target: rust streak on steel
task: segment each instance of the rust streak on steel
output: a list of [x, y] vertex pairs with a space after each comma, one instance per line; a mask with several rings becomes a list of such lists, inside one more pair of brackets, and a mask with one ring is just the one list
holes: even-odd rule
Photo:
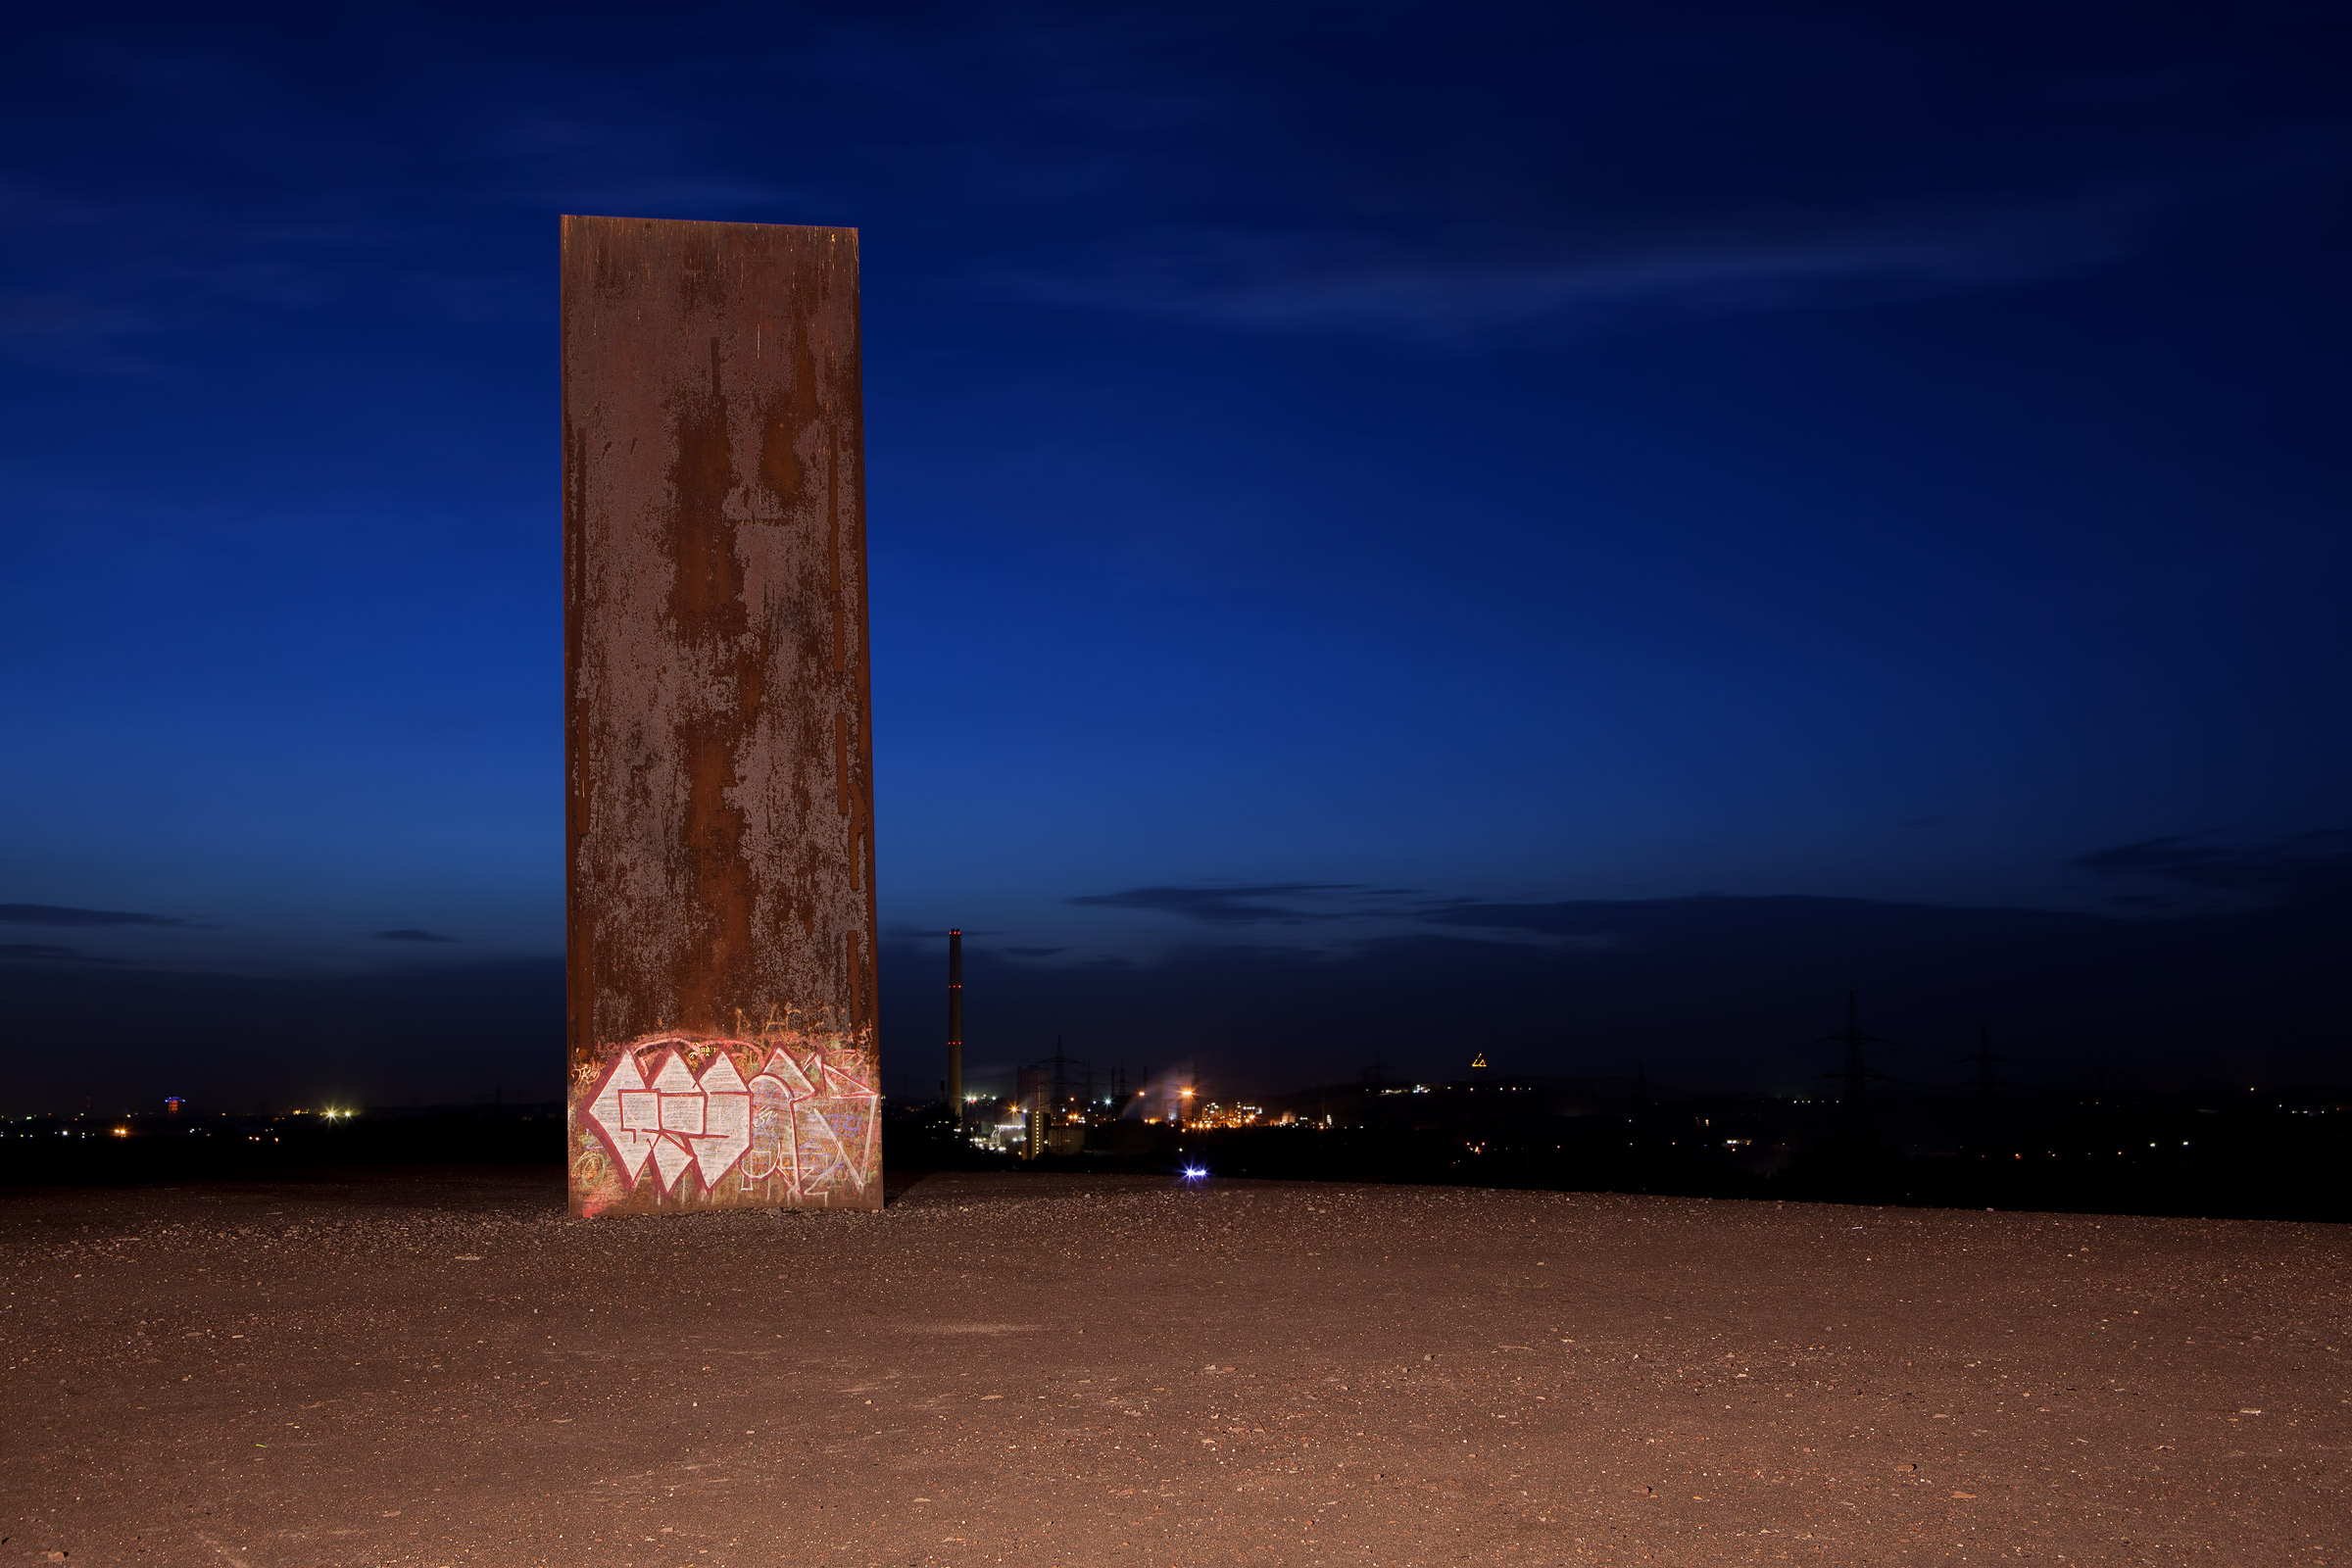
[[753, 1205], [879, 1206], [880, 1189], [867, 594], [857, 231], [848, 229], [564, 217], [562, 247], [570, 1153], [573, 1209], [592, 1214]]

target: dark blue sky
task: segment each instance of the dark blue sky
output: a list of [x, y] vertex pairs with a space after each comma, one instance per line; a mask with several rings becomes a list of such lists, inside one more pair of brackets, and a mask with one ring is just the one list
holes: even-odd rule
[[[1979, 1022], [2129, 1052], [2162, 1011], [2181, 1061], [2230, 1062], [2255, 1031], [2306, 1074], [2342, 1063], [2352, 1013], [2338, 983], [2228, 968], [2178, 1007], [2155, 1004], [2177, 954], [2293, 949], [2352, 907], [2351, 538], [2351, 38], [2335, 6], [1644, 6], [996, 7], [813, 9], [51, 10], [20, 21], [0, 75], [0, 489], [9, 767], [0, 772], [0, 981], [46, 1029], [109, 988], [220, 974], [313, 986], [408, 966], [420, 987], [543, 971], [560, 945], [555, 217], [565, 212], [852, 224], [863, 230], [880, 857], [895, 1088], [930, 1080], [936, 929], [963, 924], [995, 986], [972, 1004], [975, 1056], [1027, 1059], [1062, 1029], [1104, 1061], [1190, 1050], [1265, 1080], [1348, 1073], [1373, 1049], [1434, 1071], [1481, 1037], [1532, 1071], [1648, 1059], [1759, 1081], [1858, 986], [1938, 1060]], [[2099, 983], [2027, 990], [1936, 922], [1951, 909], [2037, 911], [2141, 955]], [[1825, 927], [1763, 983], [1731, 960], [1790, 930], [1789, 895], [1864, 901], [1919, 939], [1897, 959]], [[1362, 970], [1419, 1001], [1343, 1020], [1318, 990]], [[556, 1059], [554, 1022], [481, 1055], [509, 1082]], [[345, 1077], [383, 1095], [414, 1085], [373, 1057]]]

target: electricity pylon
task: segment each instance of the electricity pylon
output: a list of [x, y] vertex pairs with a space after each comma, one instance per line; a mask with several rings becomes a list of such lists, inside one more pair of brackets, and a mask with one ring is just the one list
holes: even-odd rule
[[1859, 1141], [1867, 1141], [1869, 1131], [1866, 1090], [1870, 1081], [1892, 1081], [1889, 1076], [1868, 1065], [1864, 1057], [1865, 1045], [1896, 1045], [1892, 1041], [1865, 1033], [1859, 1025], [1855, 994], [1849, 990], [1847, 1023], [1843, 1030], [1819, 1038], [1821, 1043], [1840, 1043], [1845, 1049], [1842, 1064], [1817, 1075], [1840, 1083], [1840, 1099], [1849, 1135]]

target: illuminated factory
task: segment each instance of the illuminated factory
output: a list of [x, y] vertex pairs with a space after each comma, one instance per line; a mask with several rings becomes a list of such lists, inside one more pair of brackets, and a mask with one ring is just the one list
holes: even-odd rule
[[1058, 1036], [1052, 1057], [1015, 1068], [1009, 1094], [988, 1094], [966, 1081], [963, 1054], [963, 977], [960, 928], [948, 931], [946, 1073], [940, 1087], [964, 1138], [974, 1147], [1026, 1159], [1095, 1152], [1135, 1153], [1157, 1132], [1291, 1125], [1298, 1119], [1291, 1112], [1274, 1114], [1258, 1103], [1201, 1100], [1189, 1072], [1142, 1073], [1140, 1087], [1130, 1088], [1124, 1068], [1112, 1068], [1101, 1082], [1093, 1063], [1068, 1056]]

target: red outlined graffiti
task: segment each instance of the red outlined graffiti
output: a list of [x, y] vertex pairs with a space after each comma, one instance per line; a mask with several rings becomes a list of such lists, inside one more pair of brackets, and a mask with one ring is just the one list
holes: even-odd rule
[[663, 1192], [672, 1191], [689, 1164], [697, 1166], [701, 1187], [710, 1190], [744, 1153], [751, 1144], [752, 1096], [727, 1054], [717, 1054], [699, 1080], [674, 1049], [661, 1055], [650, 1077], [632, 1053], [620, 1052], [586, 1109], [586, 1119], [602, 1135], [626, 1184], [633, 1187], [651, 1159]]
[[612, 1048], [601, 1070], [575, 1078], [574, 1126], [584, 1138], [574, 1161], [589, 1214], [623, 1206], [726, 1206], [746, 1202], [823, 1203], [865, 1200], [880, 1176], [880, 1093], [862, 1076], [866, 1055], [848, 1039], [770, 1031], [758, 1040], [662, 1035]]

